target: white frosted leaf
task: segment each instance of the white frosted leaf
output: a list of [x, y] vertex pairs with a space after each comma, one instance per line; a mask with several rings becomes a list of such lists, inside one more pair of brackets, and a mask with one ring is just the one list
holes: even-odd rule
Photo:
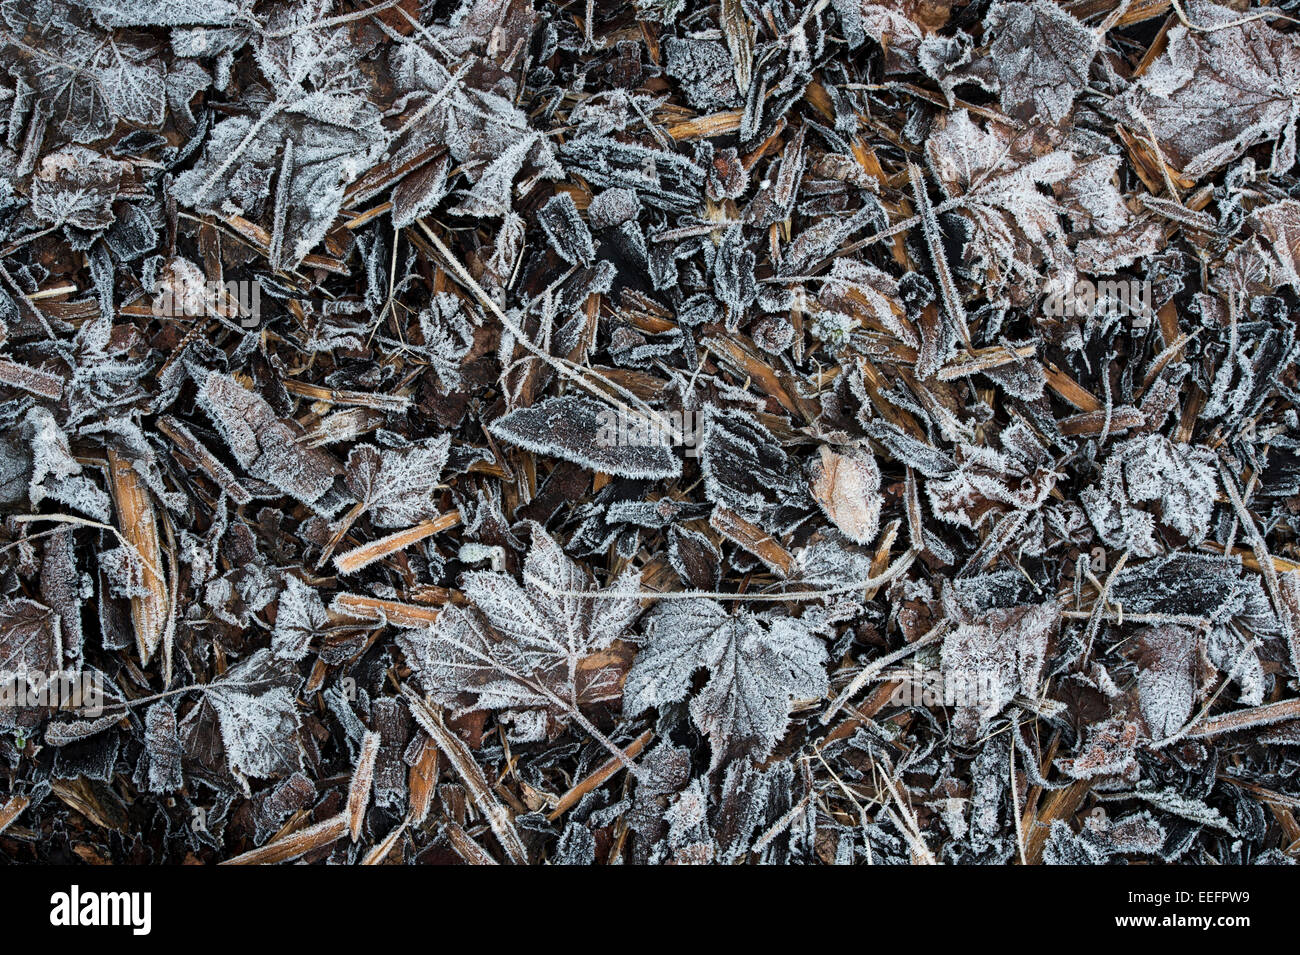
[[[317, 99], [300, 103], [306, 113], [281, 112], [266, 121], [241, 117], [226, 118], [213, 129], [200, 162], [177, 178], [172, 190], [181, 203], [203, 211], [243, 214], [270, 192], [272, 178], [277, 178], [277, 205], [286, 211], [278, 230], [292, 241], [281, 253], [276, 267], [293, 268], [320, 243], [341, 207], [346, 187], [376, 161], [385, 141], [375, 108], [358, 101], [324, 101]], [[293, 144], [286, 163], [285, 143]]]
[[1015, 2], [994, 4], [986, 17], [985, 30], [992, 38], [990, 53], [997, 71], [1003, 108], [1009, 115], [1028, 121], [1037, 116], [1041, 121], [1056, 124], [1070, 112], [1075, 95], [1086, 84], [1089, 67], [1099, 48], [1098, 36], [1059, 6], [1046, 0], [1033, 0], [1028, 3]]
[[1142, 712], [1153, 739], [1160, 740], [1177, 733], [1190, 717], [1196, 696], [1195, 668], [1200, 641], [1197, 632], [1175, 625], [1160, 625], [1144, 629], [1137, 638], [1138, 696]]
[[239, 5], [229, 0], [80, 0], [81, 4], [93, 12], [97, 20], [106, 27], [212, 25], [229, 25], [239, 12]]
[[145, 715], [145, 740], [148, 762], [147, 781], [149, 792], [159, 794], [180, 789], [183, 784], [181, 765], [181, 748], [175, 711], [167, 701], [163, 700], [150, 705]]
[[312, 638], [322, 633], [328, 625], [328, 613], [318, 592], [293, 575], [285, 577], [285, 587], [279, 598], [275, 627], [272, 636], [272, 650], [277, 659], [296, 660], [305, 655]]
[[333, 457], [320, 449], [309, 447], [301, 441], [302, 429], [293, 420], [281, 420], [265, 400], [227, 375], [211, 371], [203, 382], [199, 395], [199, 403], [212, 419], [240, 465], [255, 477], [269, 483], [306, 504], [313, 504], [329, 490], [340, 467]]
[[438, 485], [450, 446], [450, 435], [444, 435], [412, 443], [408, 448], [381, 449], [371, 445], [359, 445], [349, 455], [347, 465], [347, 483], [350, 491], [365, 503], [373, 524], [382, 527], [407, 527], [438, 515]]
[[594, 591], [589, 577], [538, 524], [532, 525], [532, 544], [525, 562], [523, 585], [506, 573], [479, 571], [466, 574], [462, 586], [473, 607], [446, 607], [430, 629], [402, 633], [398, 641], [424, 689], [445, 705], [460, 706], [469, 699], [479, 708], [542, 708], [557, 714], [620, 698], [620, 679], [626, 664], [617, 654], [599, 655], [624, 635], [639, 614], [636, 572], [626, 572], [596, 598], [581, 595]]
[[54, 120], [54, 128], [75, 142], [88, 143], [109, 136], [119, 119], [153, 128], [162, 126], [166, 108], [165, 65], [153, 49], [99, 27], [79, 9], [64, 0], [54, 0], [47, 4], [7, 3], [0, 6], [0, 17], [9, 29], [0, 34], [0, 60], [30, 85], [43, 112]]
[[[1159, 434], [1135, 437], [1117, 446], [1107, 458], [1099, 484], [1081, 490], [1080, 499], [1103, 541], [1113, 547], [1129, 548], [1139, 556], [1155, 556], [1161, 549], [1153, 533], [1157, 522], [1171, 528], [1198, 545], [1206, 537], [1219, 488], [1212, 453], [1193, 445], [1173, 442]], [[1139, 505], [1157, 503], [1159, 512], [1150, 512]]]
[[1149, 128], [1158, 138], [1164, 158], [1190, 178], [1197, 178], [1235, 159], [1252, 145], [1285, 134], [1276, 158], [1283, 169], [1295, 163], [1294, 127], [1297, 91], [1300, 87], [1300, 37], [1275, 30], [1260, 19], [1243, 18], [1238, 11], [1203, 0], [1189, 0], [1185, 15], [1202, 29], [1194, 31], [1181, 24], [1170, 30], [1165, 51], [1113, 106], [1112, 112], [1144, 136]]
[[1228, 820], [1217, 810], [1194, 797], [1170, 788], [1164, 788], [1157, 790], [1138, 790], [1132, 794], [1163, 811], [1180, 817], [1197, 824], [1219, 829], [1234, 837], [1238, 834]]
[[58, 425], [53, 415], [44, 407], [34, 407], [28, 413], [24, 423], [24, 431], [32, 457], [32, 468], [28, 491], [32, 505], [37, 506], [45, 498], [53, 498], [102, 522], [110, 519], [110, 500], [107, 493], [82, 472], [82, 467], [72, 455], [67, 436]]
[[269, 651], [263, 650], [234, 667], [218, 682], [208, 685], [205, 696], [217, 713], [228, 766], [233, 772], [254, 778], [266, 778], [288, 774], [301, 768], [302, 752], [298, 736], [301, 726], [294, 696], [284, 684], [285, 674], [276, 670]]
[[638, 655], [625, 683], [625, 712], [633, 714], [682, 699], [689, 691], [694, 672], [705, 668], [710, 677], [688, 705], [693, 722], [710, 737], [714, 769], [729, 757], [745, 753], [758, 760], [767, 755], [785, 732], [794, 700], [821, 697], [828, 690], [824, 644], [802, 620], [786, 617], [760, 618], [746, 612], [732, 617], [715, 601], [701, 599], [662, 604], [650, 614], [647, 645]]
[[593, 470], [624, 477], [659, 479], [680, 476], [682, 463], [667, 445], [672, 436], [667, 429], [653, 428], [643, 415], [624, 415], [593, 399], [575, 395], [547, 399], [530, 407], [518, 409], [490, 423], [488, 429], [494, 436], [538, 454], [555, 456]]
[[970, 740], [1019, 693], [1037, 697], [1049, 639], [1059, 626], [1060, 610], [1053, 602], [1037, 605], [985, 610], [975, 621], [957, 626], [946, 634], [941, 649], [941, 669], [946, 693], [950, 690], [959, 697], [953, 723], [955, 732]]
[[565, 191], [553, 196], [539, 211], [538, 220], [556, 253], [571, 265], [581, 264], [591, 265], [595, 257], [595, 248], [590, 231], [578, 211], [571, 195]]
[[1063, 211], [1054, 198], [1039, 191], [1039, 186], [1060, 183], [1073, 174], [1076, 162], [1069, 152], [1059, 150], [1026, 160], [1013, 155], [1010, 131], [995, 125], [986, 131], [979, 128], [965, 109], [946, 114], [940, 127], [926, 140], [927, 163], [948, 197], [960, 201], [955, 212], [970, 222], [974, 232], [965, 252], [967, 260], [985, 270], [998, 288], [1019, 275], [1021, 282], [1037, 287], [1041, 269], [1035, 259], [1038, 255], [1057, 268], [1056, 281], [1069, 288], [1074, 284], [1068, 273], [1073, 268], [1058, 215]]

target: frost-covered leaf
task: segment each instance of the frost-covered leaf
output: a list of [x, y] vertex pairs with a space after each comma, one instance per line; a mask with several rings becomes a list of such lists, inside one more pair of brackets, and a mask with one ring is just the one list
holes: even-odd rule
[[946, 0], [938, 2], [903, 0], [890, 0], [884, 3], [873, 3], [862, 0], [833, 0], [849, 37], [870, 37], [883, 48], [886, 74], [895, 74], [921, 71], [942, 84], [947, 65], [960, 66], [971, 55], [969, 38], [941, 36], [935, 31], [947, 21], [951, 4]]
[[1137, 637], [1138, 693], [1142, 712], [1153, 739], [1160, 740], [1177, 733], [1191, 715], [1196, 693], [1196, 666], [1200, 638], [1196, 632], [1184, 627], [1166, 624], [1145, 628]]
[[71, 225], [86, 231], [104, 230], [117, 219], [111, 205], [117, 197], [125, 165], [82, 147], [71, 147], [66, 150], [46, 155], [32, 181], [32, 211], [41, 222], [57, 225]]
[[233, 117], [218, 123], [208, 140], [203, 158], [175, 181], [174, 193], [180, 202], [199, 210], [257, 218], [275, 180], [275, 206], [284, 216], [267, 231], [288, 237], [291, 243], [273, 251], [277, 267], [293, 268], [320, 243], [342, 205], [345, 188], [374, 163], [386, 140], [378, 124], [378, 111], [360, 100], [326, 100], [318, 94], [304, 95], [299, 101], [273, 105], [261, 118]]
[[593, 399], [577, 395], [565, 395], [544, 400], [533, 406], [516, 410], [488, 424], [489, 430], [496, 437], [539, 454], [555, 456], [593, 470], [625, 477], [658, 479], [681, 475], [681, 463], [669, 446], [673, 436], [670, 429], [656, 425], [655, 420], [640, 412], [620, 412]]
[[5, 597], [0, 599], [0, 673], [10, 677], [16, 674], [46, 674], [61, 668], [62, 663], [57, 616], [48, 608], [30, 599]]
[[567, 193], [558, 193], [539, 210], [538, 219], [552, 246], [562, 259], [572, 265], [580, 264], [591, 265], [595, 257], [595, 249], [590, 231], [578, 212], [571, 195]]
[[764, 520], [774, 520], [778, 512], [788, 506], [798, 506], [808, 500], [806, 485], [801, 479], [794, 463], [764, 426], [749, 414], [741, 411], [720, 411], [706, 406], [701, 444], [701, 466], [709, 499], [741, 512], [755, 515]]
[[1203, 0], [1188, 0], [1186, 16], [1201, 29], [1178, 25], [1170, 31], [1165, 51], [1113, 106], [1114, 115], [1132, 125], [1139, 137], [1154, 131], [1166, 159], [1190, 178], [1199, 178], [1238, 157], [1252, 145], [1283, 136], [1274, 161], [1283, 169], [1295, 163], [1295, 116], [1297, 91], [1300, 87], [1300, 37], [1277, 31], [1259, 19], [1243, 18], [1239, 11]]
[[724, 44], [716, 40], [670, 37], [664, 40], [665, 69], [668, 75], [681, 83], [688, 101], [700, 111], [715, 111], [740, 106], [740, 92], [738, 92], [731, 58]]
[[1028, 3], [1014, 2], [998, 3], [991, 7], [985, 21], [985, 32], [991, 36], [990, 53], [998, 74], [1002, 107], [1010, 115], [1027, 122], [1037, 116], [1040, 121], [1056, 124], [1069, 114], [1076, 93], [1086, 84], [1089, 67], [1099, 47], [1097, 34], [1083, 25], [1060, 6], [1047, 0], [1034, 0]]
[[258, 779], [286, 775], [301, 768], [302, 748], [298, 736], [301, 726], [296, 704], [288, 684], [297, 676], [280, 668], [268, 650], [261, 650], [231, 668], [222, 679], [206, 686], [205, 698], [217, 714], [228, 767], [232, 772]]
[[1120, 156], [1104, 155], [1077, 161], [1076, 174], [1058, 183], [1056, 187], [1074, 228], [1109, 235], [1116, 233], [1130, 221], [1131, 215], [1115, 182], [1121, 163]]
[[114, 326], [110, 309], [81, 325], [74, 339], [72, 354], [73, 370], [68, 387], [69, 427], [90, 419], [101, 419], [107, 430], [124, 431], [119, 422], [145, 394], [141, 380], [150, 365], [133, 353], [138, 342], [129, 326]]
[[275, 268], [293, 268], [320, 243], [341, 207], [346, 187], [376, 162], [389, 140], [378, 109], [358, 92], [355, 83], [359, 56], [346, 26], [318, 27], [312, 6], [274, 8], [257, 48], [256, 63], [275, 96], [255, 114], [230, 116], [214, 126], [199, 162], [176, 179], [172, 192], [181, 203], [200, 210], [255, 219], [269, 211], [270, 259]]
[[175, 710], [168, 701], [160, 700], [149, 707], [145, 715], [145, 741], [147, 753], [147, 784], [150, 792], [159, 794], [180, 789], [183, 784], [181, 761], [181, 747]]
[[758, 616], [743, 611], [733, 616], [719, 603], [704, 598], [663, 603], [648, 614], [648, 643], [635, 660], [625, 683], [624, 710], [630, 715], [684, 699], [690, 694], [695, 671], [708, 670], [709, 679], [689, 703], [692, 720], [710, 737], [713, 753], [713, 769], [727, 758], [743, 752], [761, 760], [785, 733], [793, 700], [821, 697], [829, 689], [824, 666], [826, 649], [814, 630], [797, 618]]
[[472, 349], [474, 342], [474, 330], [463, 314], [460, 301], [447, 292], [434, 295], [428, 307], [420, 311], [418, 321], [424, 341], [422, 350], [432, 365], [443, 390], [458, 389], [462, 383], [462, 364]]
[[91, 10], [99, 22], [106, 27], [180, 26], [190, 25], [208, 25], [217, 26], [230, 25], [239, 13], [241, 5], [231, 0], [80, 0], [81, 5]]
[[1269, 632], [1278, 625], [1257, 575], [1243, 573], [1241, 564], [1233, 558], [1207, 554], [1179, 552], [1137, 564], [1131, 563], [1114, 576], [1108, 597], [1112, 603], [1123, 605], [1126, 614], [1158, 614], [1202, 618], [1220, 627], [1233, 619], [1239, 619], [1248, 630]]
[[957, 709], [953, 719], [954, 732], [971, 741], [1019, 692], [1034, 698], [1038, 693], [1049, 641], [1059, 627], [1060, 611], [1054, 603], [985, 610], [976, 620], [956, 626], [944, 638], [941, 655], [945, 700], [949, 691], [956, 697]]
[[53, 118], [60, 133], [75, 142], [88, 143], [111, 134], [119, 119], [149, 127], [161, 126], [166, 110], [165, 66], [152, 48], [102, 29], [64, 0], [43, 0], [36, 2], [8, 0], [0, 5], [0, 18], [9, 29], [0, 32], [0, 60], [11, 74], [22, 78], [34, 91], [40, 109]]
[[669, 530], [668, 558], [670, 563], [687, 586], [695, 589], [716, 590], [720, 579], [722, 556], [716, 545], [706, 536], [700, 532], [672, 525]]
[[700, 201], [698, 197], [706, 177], [705, 171], [693, 162], [678, 154], [631, 143], [623, 143], [611, 138], [588, 135], [576, 137], [565, 144], [560, 151], [560, 157], [565, 167], [582, 175], [586, 180], [599, 187], [627, 189], [634, 191], [642, 202], [657, 208], [679, 212], [692, 211]]
[[1002, 433], [1003, 452], [988, 446], [961, 445], [956, 471], [945, 476], [929, 478], [925, 485], [935, 514], [944, 520], [966, 527], [978, 527], [992, 515], [1015, 511], [1032, 511], [1038, 509], [1050, 493], [1059, 475], [1050, 469], [1047, 454], [1028, 428], [1015, 424]]
[[755, 840], [761, 837], [789, 811], [795, 782], [794, 768], [789, 761], [777, 760], [767, 767], [759, 770], [751, 760], [740, 760], [728, 766], [723, 782], [719, 806], [713, 818], [714, 837], [718, 845], [719, 863], [733, 864], [743, 858], [752, 848]]
[[328, 614], [321, 598], [315, 589], [302, 582], [298, 577], [290, 575], [285, 578], [285, 587], [280, 595], [272, 641], [272, 650], [275, 658], [285, 660], [296, 660], [305, 655], [312, 638], [321, 635], [328, 625]]
[[1136, 724], [1119, 718], [1105, 720], [1091, 725], [1087, 729], [1086, 740], [1075, 757], [1056, 759], [1056, 765], [1067, 775], [1076, 779], [1097, 779], [1101, 777], [1119, 777], [1130, 782], [1135, 781], [1141, 772], [1135, 754], [1140, 735]]
[[639, 615], [636, 572], [629, 570], [602, 591], [595, 590], [589, 577], [539, 525], [534, 524], [522, 585], [508, 574], [480, 570], [465, 575], [462, 588], [472, 607], [447, 606], [430, 629], [406, 631], [398, 641], [424, 689], [442, 704], [466, 709], [542, 709], [557, 717], [590, 705], [619, 699], [626, 660], [611, 648]]
[[1139, 789], [1132, 794], [1159, 809], [1197, 824], [1219, 829], [1231, 836], [1236, 836], [1237, 832], [1230, 822], [1218, 810], [1189, 794], [1170, 788], [1160, 789]]
[[328, 453], [302, 443], [302, 429], [293, 420], [281, 420], [265, 400], [227, 375], [211, 371], [204, 380], [199, 395], [199, 403], [215, 423], [239, 464], [256, 477], [269, 483], [306, 504], [317, 502], [332, 485], [336, 474], [342, 469]]
[[1267, 243], [1269, 254], [1261, 255], [1258, 249], [1251, 250], [1250, 260], [1267, 268], [1269, 281], [1272, 286], [1288, 285], [1293, 289], [1300, 290], [1300, 212], [1300, 203], [1289, 198], [1254, 210], [1249, 221]]
[[1073, 173], [1076, 164], [1070, 152], [1058, 150], [1032, 159], [1016, 155], [1009, 132], [994, 124], [987, 132], [979, 128], [964, 109], [948, 114], [941, 125], [925, 143], [928, 163], [950, 200], [955, 200], [957, 214], [971, 221], [975, 233], [966, 250], [966, 258], [986, 272], [997, 287], [1011, 281], [1027, 280], [1037, 286], [1039, 277], [1035, 257], [1062, 268], [1069, 268], [1070, 258], [1058, 217], [1062, 210], [1054, 199], [1038, 190], [1062, 181]]
[[1174, 442], [1160, 435], [1137, 436], [1117, 446], [1107, 459], [1100, 482], [1081, 491], [1080, 498], [1103, 541], [1112, 547], [1132, 549], [1138, 556], [1154, 556], [1161, 551], [1154, 535], [1157, 517], [1137, 506], [1153, 502], [1159, 505], [1158, 522], [1186, 536], [1191, 544], [1200, 544], [1207, 535], [1218, 489], [1213, 455], [1201, 448]]
[[[482, 4], [436, 35], [438, 47], [410, 41], [395, 44], [389, 55], [393, 78], [408, 114], [390, 160], [397, 166], [431, 147], [447, 147], [453, 160], [473, 186], [462, 198], [460, 207], [468, 214], [494, 216], [510, 211], [514, 179], [525, 167], [548, 178], [558, 178], [560, 171], [549, 138], [537, 135], [524, 111], [516, 103], [518, 91], [514, 80], [491, 60], [515, 55], [508, 45], [527, 39], [534, 14], [531, 4]], [[468, 54], [452, 69], [440, 54], [447, 49], [483, 48], [482, 37], [491, 32], [495, 38], [482, 55]], [[434, 195], [441, 189], [435, 168], [433, 181], [412, 188], [416, 191], [431, 188]], [[439, 201], [425, 197], [419, 204]]]
[[437, 487], [449, 452], [450, 436], [446, 434], [416, 442], [404, 448], [380, 448], [366, 444], [359, 445], [349, 454], [346, 470], [346, 482], [349, 489], [365, 507], [375, 525], [381, 527], [407, 527], [436, 516], [439, 512]]
[[903, 320], [907, 312], [901, 301], [898, 282], [887, 273], [869, 264], [837, 257], [817, 299], [824, 307], [849, 315], [870, 326], [877, 324], [904, 343], [916, 349], [920, 343], [915, 330]]
[[31, 455], [31, 474], [27, 493], [33, 506], [37, 506], [43, 499], [52, 498], [101, 521], [108, 521], [110, 514], [110, 498], [89, 476], [82, 473], [82, 467], [72, 454], [67, 436], [58, 425], [53, 415], [44, 407], [34, 407], [28, 413], [24, 422], [24, 432]]

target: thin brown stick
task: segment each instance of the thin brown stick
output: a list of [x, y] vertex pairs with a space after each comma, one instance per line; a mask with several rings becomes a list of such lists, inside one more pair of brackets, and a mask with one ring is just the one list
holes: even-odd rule
[[353, 573], [389, 555], [460, 523], [460, 512], [455, 510], [348, 551], [335, 557], [334, 562], [337, 569], [341, 574]]
[[[621, 769], [625, 768], [623, 763], [616, 759], [611, 759], [598, 769], [576, 784], [563, 794], [547, 817], [551, 821], [558, 818], [574, 806], [587, 794], [600, 787]], [[653, 730], [646, 730], [623, 751], [628, 760], [634, 759], [644, 748], [653, 736]]]
[[349, 821], [347, 813], [340, 813], [323, 821], [277, 838], [263, 846], [246, 852], [220, 863], [222, 865], [256, 865], [273, 864], [293, 860], [312, 851], [330, 845], [347, 834]]
[[430, 736], [465, 784], [471, 798], [489, 824], [510, 861], [515, 864], [525, 865], [529, 862], [527, 852], [508, 812], [493, 793], [481, 769], [464, 743], [446, 728], [440, 713], [404, 684], [402, 691], [417, 722]]

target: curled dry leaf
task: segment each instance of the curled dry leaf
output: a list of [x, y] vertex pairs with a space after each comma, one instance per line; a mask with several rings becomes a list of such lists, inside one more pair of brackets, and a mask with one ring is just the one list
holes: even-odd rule
[[880, 472], [871, 453], [855, 449], [836, 450], [823, 444], [819, 459], [812, 465], [811, 494], [824, 512], [849, 539], [859, 544], [868, 544], [874, 539], [878, 530], [883, 497], [880, 491]]

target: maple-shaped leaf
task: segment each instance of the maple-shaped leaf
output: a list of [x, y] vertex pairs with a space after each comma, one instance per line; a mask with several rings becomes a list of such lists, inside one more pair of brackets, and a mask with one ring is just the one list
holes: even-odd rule
[[86, 231], [103, 231], [117, 219], [112, 206], [121, 184], [125, 164], [105, 157], [83, 147], [71, 147], [44, 157], [32, 181], [31, 197], [32, 211], [39, 221], [59, 225], [70, 225]]
[[1170, 624], [1162, 624], [1144, 629], [1138, 634], [1135, 658], [1138, 668], [1138, 699], [1142, 713], [1153, 739], [1160, 740], [1177, 733], [1190, 717], [1196, 696], [1196, 669], [1201, 638], [1198, 633], [1188, 628]]
[[953, 732], [970, 742], [1019, 693], [1036, 697], [1043, 671], [1049, 639], [1059, 627], [1060, 611], [1055, 603], [982, 610], [977, 619], [957, 626], [945, 636], [941, 651], [941, 670], [946, 700], [950, 694], [958, 705], [953, 720]]
[[1034, 0], [1028, 3], [1014, 2], [994, 4], [985, 20], [985, 33], [993, 37], [989, 51], [997, 72], [1003, 109], [1011, 116], [1027, 121], [1035, 118], [1053, 124], [1060, 122], [1070, 111], [1076, 94], [1086, 83], [1090, 65], [1099, 48], [1099, 37], [1058, 5], [1047, 0]]
[[699, 598], [661, 604], [648, 614], [647, 643], [634, 662], [624, 687], [624, 711], [631, 716], [690, 696], [695, 672], [706, 669], [710, 677], [688, 706], [694, 723], [710, 737], [713, 769], [729, 757], [744, 754], [761, 761], [785, 733], [794, 700], [820, 698], [830, 687], [824, 665], [827, 650], [813, 628], [798, 618], [760, 616], [744, 611], [732, 616], [715, 600]]
[[437, 491], [440, 477], [448, 456], [450, 435], [444, 435], [415, 442], [404, 448], [380, 448], [367, 444], [359, 445], [349, 454], [346, 471], [346, 481], [348, 488], [369, 513], [372, 523], [380, 527], [407, 527], [436, 516], [439, 512]]
[[628, 570], [603, 591], [597, 591], [586, 572], [565, 555], [559, 544], [535, 523], [531, 525], [532, 541], [524, 566], [524, 584], [505, 573], [478, 570], [465, 575], [462, 588], [472, 607], [448, 606], [430, 629], [402, 633], [398, 641], [424, 689], [440, 703], [465, 708], [544, 710], [557, 717], [578, 715], [581, 708], [618, 699], [626, 658], [612, 647], [639, 615], [638, 573]]
[[83, 144], [109, 136], [119, 119], [151, 127], [161, 126], [167, 105], [165, 67], [155, 50], [101, 28], [75, 6], [64, 0], [6, 0], [0, 4], [0, 63], [35, 92], [36, 108], [53, 119], [61, 136]]
[[289, 687], [297, 677], [277, 664], [268, 650], [261, 650], [228, 671], [222, 679], [206, 687], [205, 699], [217, 713], [229, 768], [234, 772], [254, 778], [265, 778], [287, 774], [301, 767], [302, 748], [298, 737], [301, 727], [294, 696]]
[[[1070, 259], [1059, 217], [1063, 210], [1053, 196], [1043, 194], [1038, 187], [1058, 183], [1074, 172], [1075, 162], [1070, 153], [1057, 150], [1033, 159], [1019, 154], [1010, 131], [995, 124], [989, 132], [979, 128], [964, 109], [948, 114], [940, 128], [927, 139], [926, 154], [930, 168], [950, 201], [944, 204], [974, 224], [974, 234], [965, 251], [968, 262], [987, 272], [990, 282], [997, 288], [1015, 277], [1036, 287], [1041, 275], [1034, 258], [1040, 258], [1062, 270], [1070, 269]], [[1061, 284], [1068, 288], [1073, 282], [1062, 278]]]
[[1236, 158], [1254, 144], [1283, 137], [1274, 157], [1274, 168], [1282, 171], [1294, 165], [1297, 94], [1300, 89], [1300, 37], [1293, 33], [1280, 33], [1258, 19], [1245, 18], [1236, 10], [1202, 0], [1190, 0], [1184, 9], [1195, 31], [1182, 24], [1170, 30], [1165, 53], [1110, 107], [1114, 116], [1131, 125], [1139, 136], [1156, 135], [1164, 158], [1188, 177], [1199, 178]]

